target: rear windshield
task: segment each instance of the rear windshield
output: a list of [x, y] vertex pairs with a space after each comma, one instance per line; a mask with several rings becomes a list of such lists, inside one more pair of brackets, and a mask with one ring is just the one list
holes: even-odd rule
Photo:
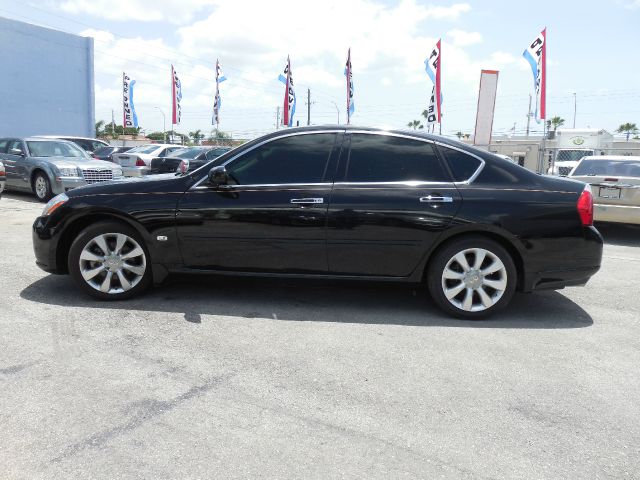
[[141, 146], [135, 147], [130, 150], [128, 150], [128, 153], [139, 153], [148, 154], [153, 152], [159, 148], [159, 146], [157, 145], [143, 145]]
[[188, 159], [193, 159], [203, 152], [203, 149], [199, 148], [190, 148], [186, 149], [182, 149], [172, 152], [170, 156], [173, 157]]
[[85, 152], [73, 143], [52, 140], [50, 141], [26, 141], [31, 156], [36, 157], [68, 157], [82, 159], [88, 158]]
[[640, 159], [634, 160], [614, 160], [595, 159], [591, 160], [583, 160], [576, 168], [571, 176], [600, 176], [607, 175], [621, 177], [636, 177], [640, 178]]
[[107, 155], [111, 153], [115, 150], [115, 147], [102, 147], [98, 149], [93, 153], [97, 156], [103, 155]]

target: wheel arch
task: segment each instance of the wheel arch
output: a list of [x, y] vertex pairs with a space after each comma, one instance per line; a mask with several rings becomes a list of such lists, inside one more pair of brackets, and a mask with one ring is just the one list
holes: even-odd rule
[[119, 222], [134, 229], [144, 240], [150, 255], [153, 258], [154, 253], [151, 248], [152, 244], [149, 240], [149, 232], [138, 222], [134, 219], [123, 214], [109, 211], [97, 211], [74, 218], [70, 222], [66, 224], [59, 238], [56, 249], [56, 260], [57, 270], [61, 273], [68, 273], [68, 256], [71, 245], [80, 232], [89, 226], [99, 222], [108, 221], [114, 221]]
[[436, 244], [432, 248], [427, 255], [422, 268], [421, 281], [425, 283], [431, 263], [438, 252], [444, 248], [451, 242], [465, 237], [476, 236], [484, 237], [494, 241], [503, 247], [509, 254], [513, 260], [517, 271], [517, 282], [516, 289], [519, 291], [523, 289], [525, 272], [524, 259], [522, 249], [518, 247], [518, 239], [510, 233], [496, 227], [488, 226], [481, 229], [468, 229], [454, 230], [443, 233]]

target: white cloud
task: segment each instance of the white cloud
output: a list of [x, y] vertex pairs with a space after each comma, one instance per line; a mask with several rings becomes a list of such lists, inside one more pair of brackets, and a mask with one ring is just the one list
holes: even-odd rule
[[379, 82], [384, 86], [390, 86], [392, 84], [391, 80], [387, 77], [382, 77], [381, 81]]
[[461, 47], [467, 46], [479, 43], [482, 41], [482, 35], [477, 32], [468, 32], [463, 30], [455, 29], [450, 31], [446, 34], [451, 40], [454, 45]]
[[147, 0], [64, 0], [58, 3], [58, 8], [68, 13], [75, 14], [87, 14], [105, 19], [117, 21], [135, 21], [150, 22], [167, 21], [173, 23], [182, 23], [192, 20], [196, 13], [204, 7], [215, 5], [215, 0], [155, 0], [151, 2]]

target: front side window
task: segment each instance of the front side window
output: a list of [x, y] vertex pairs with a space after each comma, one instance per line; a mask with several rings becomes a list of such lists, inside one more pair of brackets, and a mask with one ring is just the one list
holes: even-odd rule
[[22, 142], [18, 140], [8, 141], [7, 153], [12, 154], [11, 152], [13, 149], [17, 149], [23, 152], [23, 148], [21, 143]]
[[310, 134], [287, 137], [275, 140], [254, 149], [231, 163], [227, 168], [232, 180], [238, 184], [243, 185], [272, 184], [299, 184], [320, 183], [324, 180], [326, 167], [337, 135], [329, 132], [321, 134]]
[[421, 141], [386, 135], [354, 134], [351, 141], [351, 145], [346, 174], [346, 182], [406, 182], [410, 181], [427, 182], [446, 182], [450, 181], [436, 154], [433, 144]]
[[469, 180], [477, 170], [481, 163], [477, 158], [458, 150], [441, 146], [437, 146], [440, 152], [448, 164], [451, 171], [456, 182], [463, 182]]

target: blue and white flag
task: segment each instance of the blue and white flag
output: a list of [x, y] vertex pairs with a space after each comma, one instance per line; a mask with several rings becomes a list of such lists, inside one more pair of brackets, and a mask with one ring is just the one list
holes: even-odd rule
[[293, 119], [296, 109], [296, 97], [294, 89], [294, 85], [292, 76], [290, 60], [288, 56], [284, 72], [279, 75], [278, 80], [285, 84], [285, 93], [283, 107], [282, 125], [290, 127], [293, 126]]
[[[428, 58], [424, 61], [427, 73], [434, 85], [435, 100], [435, 116], [437, 124], [441, 122], [441, 107], [442, 103], [441, 80], [441, 40], [438, 40], [435, 47], [432, 51]], [[432, 92], [432, 101], [434, 97]]]
[[523, 53], [524, 58], [528, 61], [532, 69], [534, 83], [535, 99], [535, 119], [538, 124], [541, 119], [546, 119], [546, 27], [527, 48]]
[[219, 60], [216, 60], [216, 91], [214, 99], [214, 103], [212, 124], [216, 125], [218, 128], [220, 119], [219, 115], [221, 107], [221, 99], [219, 87], [219, 84], [227, 80], [226, 76], [222, 72]]
[[344, 74], [345, 75], [347, 84], [346, 83], [347, 91], [346, 90], [347, 98], [347, 124], [350, 124], [350, 119], [353, 114], [355, 110], [355, 105], [353, 99], [354, 91], [354, 87], [352, 73], [352, 67], [350, 53], [350, 47], [348, 50], [348, 55], [345, 67]]
[[123, 72], [123, 128], [138, 128], [138, 120], [133, 100], [134, 86], [136, 81], [132, 79]]

